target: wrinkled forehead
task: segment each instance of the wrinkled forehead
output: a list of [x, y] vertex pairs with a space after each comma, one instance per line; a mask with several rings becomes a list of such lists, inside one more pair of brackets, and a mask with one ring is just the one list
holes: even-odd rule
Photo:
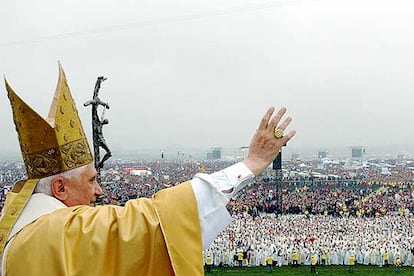
[[82, 174], [87, 177], [93, 177], [97, 175], [97, 172], [93, 164], [94, 163], [89, 163], [91, 164], [86, 165], [84, 170]]

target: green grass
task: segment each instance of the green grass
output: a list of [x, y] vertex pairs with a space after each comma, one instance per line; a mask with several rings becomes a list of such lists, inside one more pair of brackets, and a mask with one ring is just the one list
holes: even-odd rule
[[[414, 276], [414, 267], [402, 267], [399, 274], [395, 272], [395, 267], [391, 266], [387, 268], [383, 267], [367, 266], [354, 266], [354, 273], [348, 273], [348, 266], [328, 266], [324, 267], [318, 266], [316, 269], [318, 276], [339, 276], [343, 275], [352, 276], [362, 275], [383, 276], [393, 275], [410, 276]], [[240, 268], [221, 268], [213, 267], [210, 273], [205, 272], [205, 275], [234, 275], [232, 276], [240, 275], [247, 276], [252, 275], [256, 276], [261, 275], [276, 275], [297, 276], [316, 275], [310, 273], [310, 266], [303, 266], [296, 268], [284, 266], [282, 267], [274, 267], [272, 273], [266, 273], [266, 267]]]

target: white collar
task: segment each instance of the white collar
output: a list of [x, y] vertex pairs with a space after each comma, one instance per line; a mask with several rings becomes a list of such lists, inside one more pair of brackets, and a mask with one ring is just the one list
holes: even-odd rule
[[8, 241], [17, 233], [27, 225], [37, 220], [40, 216], [48, 214], [56, 210], [68, 207], [62, 203], [62, 202], [51, 196], [46, 195], [41, 193], [34, 193], [30, 198], [16, 222], [11, 231], [8, 238]]

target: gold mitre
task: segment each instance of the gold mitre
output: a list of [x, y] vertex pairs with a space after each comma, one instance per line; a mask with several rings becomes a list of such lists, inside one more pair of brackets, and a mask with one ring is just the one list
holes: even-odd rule
[[13, 90], [5, 79], [6, 87], [12, 108], [15, 126], [17, 131], [22, 155], [29, 179], [35, 179], [46, 177], [82, 166], [93, 162], [93, 158], [73, 99], [68, 86], [63, 69], [59, 63], [59, 78], [55, 94], [53, 98], [48, 117], [44, 119], [24, 102]]

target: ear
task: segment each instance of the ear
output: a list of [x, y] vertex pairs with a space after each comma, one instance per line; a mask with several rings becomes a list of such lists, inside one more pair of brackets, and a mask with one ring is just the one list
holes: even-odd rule
[[51, 192], [53, 196], [63, 202], [68, 198], [68, 190], [66, 186], [67, 182], [63, 177], [56, 177], [52, 179], [51, 184]]

